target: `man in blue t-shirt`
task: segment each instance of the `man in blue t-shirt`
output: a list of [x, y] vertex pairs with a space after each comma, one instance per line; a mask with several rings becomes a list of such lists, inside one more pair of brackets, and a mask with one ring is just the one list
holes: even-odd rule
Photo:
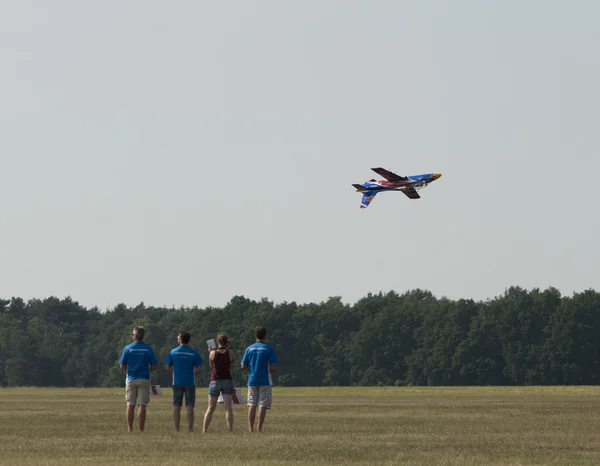
[[266, 328], [262, 326], [255, 327], [256, 343], [248, 347], [245, 352], [241, 364], [241, 368], [245, 373], [249, 373], [248, 386], [248, 424], [249, 432], [253, 432], [257, 405], [258, 407], [258, 431], [262, 433], [262, 428], [266, 414], [266, 410], [271, 408], [272, 398], [272, 379], [271, 374], [276, 371], [278, 360], [272, 347], [265, 343], [267, 333]]
[[125, 347], [123, 351], [119, 362], [121, 370], [127, 371], [126, 390], [125, 396], [127, 404], [126, 418], [129, 433], [133, 431], [133, 424], [135, 405], [138, 404], [138, 422], [141, 433], [144, 431], [146, 416], [146, 406], [149, 402], [150, 396], [150, 372], [157, 368], [157, 360], [152, 348], [143, 341], [145, 331], [143, 327], [135, 326], [132, 333], [133, 342]]
[[166, 361], [166, 371], [173, 374], [173, 414], [175, 429], [179, 432], [181, 410], [184, 393], [185, 395], [187, 412], [188, 428], [189, 433], [193, 431], [194, 419], [195, 393], [196, 395], [195, 376], [201, 371], [202, 360], [198, 352], [188, 346], [191, 336], [187, 331], [182, 331], [177, 335], [179, 346], [170, 351]]

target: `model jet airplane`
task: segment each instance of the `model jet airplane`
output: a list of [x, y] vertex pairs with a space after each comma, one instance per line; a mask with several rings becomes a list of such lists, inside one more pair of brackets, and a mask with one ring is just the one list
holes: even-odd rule
[[410, 176], [400, 176], [383, 168], [372, 168], [372, 170], [385, 178], [385, 180], [378, 180], [372, 179], [362, 184], [353, 184], [357, 191], [363, 193], [360, 208], [366, 208], [378, 193], [384, 191], [401, 191], [411, 199], [418, 199], [420, 196], [417, 191], [441, 177], [441, 173], [433, 173]]

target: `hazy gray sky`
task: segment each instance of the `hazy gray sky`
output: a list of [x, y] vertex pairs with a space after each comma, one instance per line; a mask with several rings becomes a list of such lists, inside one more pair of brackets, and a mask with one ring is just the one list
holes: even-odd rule
[[[107, 308], [120, 304], [224, 306], [234, 294], [277, 301], [318, 302], [337, 295], [350, 304], [371, 292], [424, 288], [439, 297], [484, 299], [503, 293], [507, 286], [556, 287], [564, 294], [600, 287], [598, 233], [600, 66], [600, 1], [418, 1], [157, 1], [18, 0], [0, 5], [0, 196], [0, 297], [40, 298], [69, 295], [83, 305]], [[350, 185], [371, 179], [375, 165], [406, 175], [439, 171], [444, 175], [413, 201], [398, 193], [380, 193], [367, 209], [359, 209], [361, 195]]]

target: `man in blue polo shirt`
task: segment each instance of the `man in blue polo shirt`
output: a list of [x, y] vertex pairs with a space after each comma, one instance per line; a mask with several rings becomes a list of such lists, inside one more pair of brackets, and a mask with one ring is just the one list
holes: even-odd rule
[[157, 360], [152, 348], [143, 341], [145, 331], [143, 327], [135, 326], [132, 333], [133, 342], [125, 347], [123, 351], [119, 362], [121, 370], [127, 371], [126, 392], [126, 397], [127, 407], [126, 416], [128, 432], [133, 432], [133, 424], [135, 405], [138, 404], [138, 422], [140, 431], [143, 432], [145, 427], [146, 413], [146, 407], [149, 402], [150, 396], [150, 372], [157, 368]]
[[179, 346], [173, 349], [169, 354], [166, 361], [166, 371], [173, 374], [173, 414], [175, 429], [179, 432], [181, 409], [185, 393], [188, 427], [188, 432], [192, 432], [194, 423], [194, 411], [196, 390], [195, 381], [195, 376], [201, 371], [202, 360], [198, 352], [188, 346], [191, 336], [187, 331], [181, 331], [178, 335], [178, 340]]
[[267, 333], [266, 328], [262, 326], [255, 327], [256, 343], [248, 347], [245, 352], [241, 364], [241, 368], [245, 373], [249, 373], [248, 386], [248, 425], [249, 431], [253, 433], [257, 406], [258, 406], [258, 431], [261, 432], [266, 414], [266, 410], [271, 408], [272, 398], [272, 379], [271, 374], [276, 371], [278, 360], [272, 347], [265, 343]]

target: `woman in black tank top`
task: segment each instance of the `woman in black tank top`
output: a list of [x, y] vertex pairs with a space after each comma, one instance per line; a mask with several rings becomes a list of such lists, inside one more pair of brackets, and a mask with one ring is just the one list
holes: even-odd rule
[[226, 334], [220, 333], [217, 338], [218, 345], [218, 349], [210, 351], [209, 361], [211, 369], [211, 377], [208, 392], [208, 407], [204, 417], [203, 432], [206, 432], [211, 422], [213, 413], [214, 413], [219, 395], [222, 395], [227, 426], [231, 433], [233, 425], [232, 397], [234, 393], [233, 381], [231, 374], [231, 366], [236, 360], [235, 355], [231, 349], [231, 344]]

